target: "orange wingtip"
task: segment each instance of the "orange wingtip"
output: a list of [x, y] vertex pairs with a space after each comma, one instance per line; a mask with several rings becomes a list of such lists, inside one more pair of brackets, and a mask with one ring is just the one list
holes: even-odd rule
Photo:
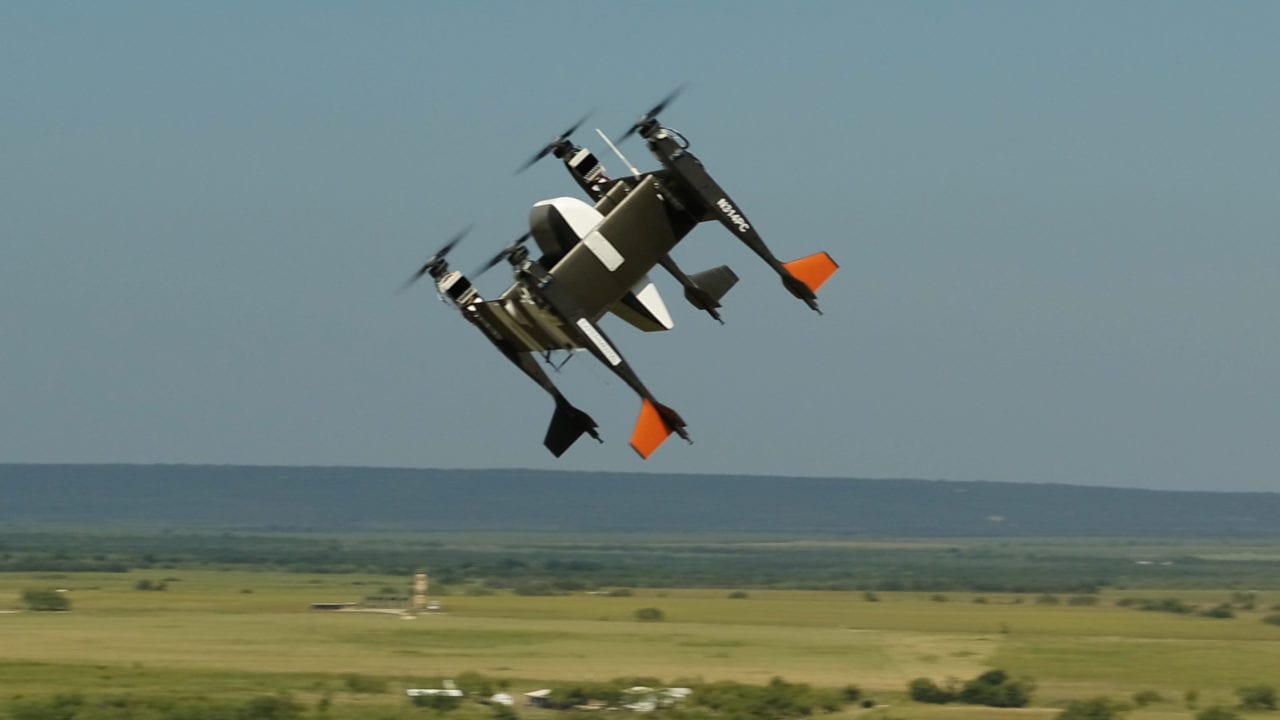
[[785, 263], [784, 267], [796, 278], [805, 284], [814, 293], [836, 272], [839, 266], [826, 252], [820, 252], [813, 255]]
[[647, 459], [658, 449], [669, 436], [672, 431], [662, 419], [657, 410], [649, 400], [645, 399], [630, 442], [631, 446], [642, 458]]

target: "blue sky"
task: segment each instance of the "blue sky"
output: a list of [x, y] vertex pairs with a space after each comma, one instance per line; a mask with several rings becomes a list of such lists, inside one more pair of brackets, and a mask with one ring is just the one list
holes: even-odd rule
[[[164, 462], [590, 469], [1056, 482], [1178, 489], [1276, 490], [1280, 463], [1280, 144], [1279, 5], [1272, 3], [752, 3], [114, 3], [15, 2], [0, 7], [0, 462]], [[684, 415], [696, 444], [671, 441], [645, 463], [626, 447], [639, 402], [587, 356], [572, 360], [558, 379], [572, 400], [599, 420], [606, 445], [582, 441], [558, 461], [540, 446], [552, 403], [423, 286], [398, 296], [395, 289], [439, 243], [470, 222], [477, 228], [451, 259], [470, 269], [525, 229], [532, 202], [577, 192], [554, 161], [514, 177], [513, 170], [557, 131], [592, 109], [576, 139], [595, 148], [614, 175], [624, 172], [590, 129], [616, 134], [680, 82], [690, 86], [666, 114], [783, 259], [828, 249], [843, 269], [821, 294], [825, 316], [812, 314], [723, 229], [701, 226], [675, 252], [689, 271], [728, 263], [743, 279], [726, 299], [724, 328], [683, 303], [675, 283], [655, 275], [677, 319], [675, 331], [652, 337], [616, 323], [605, 327], [654, 393]], [[653, 165], [638, 141], [622, 147], [642, 169]], [[480, 285], [495, 294], [506, 279], [495, 270]]]

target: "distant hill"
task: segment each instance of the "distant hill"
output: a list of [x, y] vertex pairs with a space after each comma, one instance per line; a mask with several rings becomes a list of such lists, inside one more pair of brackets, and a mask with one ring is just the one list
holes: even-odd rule
[[0, 529], [60, 525], [350, 531], [381, 530], [491, 530], [581, 532], [637, 531], [663, 533], [741, 532], [906, 537], [1026, 536], [1241, 537], [1280, 535], [1280, 493], [1176, 492], [1038, 484], [879, 479], [849, 479], [510, 470], [459, 470], [241, 466], [0, 464]]

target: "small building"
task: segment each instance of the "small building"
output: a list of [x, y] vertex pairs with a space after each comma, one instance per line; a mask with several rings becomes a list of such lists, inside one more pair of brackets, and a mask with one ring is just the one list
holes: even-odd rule
[[541, 689], [525, 693], [526, 701], [529, 706], [544, 708], [549, 707], [549, 698], [553, 691], [550, 689]]
[[310, 607], [312, 610], [323, 611], [334, 611], [347, 609], [355, 606], [355, 603], [349, 602], [320, 602], [316, 603], [311, 603]]
[[407, 695], [411, 697], [429, 696], [462, 697], [464, 694], [462, 690], [455, 688], [417, 688], [405, 690]]

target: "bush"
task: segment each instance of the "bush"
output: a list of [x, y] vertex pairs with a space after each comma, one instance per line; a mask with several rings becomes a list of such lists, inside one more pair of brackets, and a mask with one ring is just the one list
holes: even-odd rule
[[1089, 595], [1074, 595], [1068, 599], [1068, 606], [1096, 606], [1099, 601], [1098, 597]]
[[617, 588], [606, 592], [607, 597], [632, 597], [635, 593], [629, 588]]
[[55, 590], [44, 590], [30, 589], [23, 592], [23, 602], [27, 609], [33, 611], [65, 611], [70, 609], [71, 603], [64, 593], [60, 593]]
[[1055, 595], [1045, 593], [1039, 596], [1035, 600], [1036, 604], [1045, 605], [1058, 605], [1062, 601]]
[[1263, 617], [1262, 622], [1274, 625], [1280, 625], [1280, 614], [1272, 614]]
[[911, 699], [920, 703], [943, 704], [954, 702], [957, 698], [956, 692], [950, 688], [944, 688], [936, 684], [931, 678], [919, 677], [908, 682], [908, 693]]
[[487, 698], [495, 693], [494, 684], [492, 680], [480, 673], [473, 671], [465, 671], [454, 677], [454, 682], [457, 688], [463, 691], [466, 695]]
[[136, 582], [134, 585], [135, 590], [142, 591], [167, 591], [167, 582], [165, 581], [154, 582], [149, 579], [143, 579]]
[[492, 705], [491, 716], [491, 720], [519, 720], [519, 716], [513, 707], [506, 705], [496, 703]]
[[747, 685], [729, 681], [716, 682], [697, 687], [689, 702], [701, 708], [705, 708], [720, 716], [737, 720], [775, 720], [779, 718], [805, 717], [818, 713], [833, 712], [842, 708], [844, 704], [841, 691], [816, 689], [804, 683], [789, 683], [775, 676], [766, 687]]
[[727, 596], [728, 599], [747, 599], [750, 597], [748, 593], [744, 591], [740, 590], [735, 590], [737, 591], [730, 592]]
[[1276, 692], [1273, 686], [1267, 685], [1256, 685], [1237, 688], [1234, 693], [1240, 698], [1240, 708], [1247, 710], [1273, 710], [1277, 709]]
[[412, 701], [415, 706], [422, 707], [434, 710], [438, 712], [448, 712], [454, 710], [461, 704], [462, 698], [454, 696], [440, 695], [419, 695], [413, 697]]
[[1215, 705], [1208, 707], [1196, 714], [1195, 720], [1241, 720], [1240, 716], [1234, 711], [1224, 707]]
[[240, 716], [241, 720], [296, 720], [302, 717], [304, 707], [290, 696], [283, 695], [258, 697], [247, 702]]
[[24, 700], [17, 697], [9, 703], [9, 716], [14, 720], [68, 720], [74, 717], [85, 704], [83, 696], [73, 693], [71, 694], [59, 694], [47, 699], [40, 699]]
[[870, 591], [865, 591], [862, 596], [865, 601], [870, 602], [876, 602], [881, 601], [877, 593]]
[[665, 615], [661, 609], [654, 607], [647, 607], [638, 609], [633, 613], [636, 620], [644, 622], [659, 622], [665, 620]]
[[1024, 707], [1029, 704], [1035, 685], [1030, 679], [1013, 679], [1003, 670], [993, 669], [964, 684], [958, 696], [964, 703], [996, 707]]
[[344, 677], [344, 683], [348, 691], [353, 693], [374, 694], [385, 693], [387, 689], [387, 683], [383, 680], [379, 679], [357, 674], [349, 674]]
[[1156, 702], [1160, 702], [1164, 700], [1163, 696], [1158, 692], [1154, 690], [1143, 690], [1134, 693], [1132, 697], [1133, 703], [1140, 708]]
[[1224, 603], [1210, 609], [1200, 612], [1199, 615], [1206, 617], [1220, 619], [1230, 619], [1235, 617], [1235, 613], [1233, 609], [1229, 604]]
[[1056, 720], [1113, 720], [1120, 714], [1128, 710], [1127, 706], [1105, 697], [1097, 697], [1092, 699], [1082, 700], [1076, 700], [1069, 702], [1062, 712], [1056, 716]]

